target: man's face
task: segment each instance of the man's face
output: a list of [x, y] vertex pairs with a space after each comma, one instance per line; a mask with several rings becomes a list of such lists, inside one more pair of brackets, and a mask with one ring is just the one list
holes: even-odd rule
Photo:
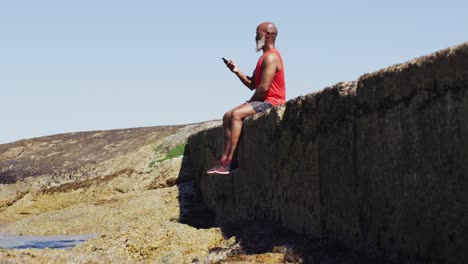
[[264, 32], [259, 30], [257, 30], [256, 35], [256, 39], [255, 37], [256, 43], [256, 51], [258, 52], [263, 49], [263, 48], [265, 44], [266, 36]]

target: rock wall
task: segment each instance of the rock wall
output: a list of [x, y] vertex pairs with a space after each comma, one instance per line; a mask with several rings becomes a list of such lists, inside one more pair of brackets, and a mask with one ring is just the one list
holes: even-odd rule
[[220, 126], [193, 135], [188, 142], [195, 177], [207, 206], [216, 212], [218, 223], [224, 223], [244, 219], [261, 219], [277, 222], [292, 230], [321, 240], [326, 244], [339, 243], [351, 248], [398, 262], [432, 263], [468, 263], [468, 250], [468, 43], [362, 76], [355, 82], [341, 83], [318, 92], [290, 100], [286, 104], [246, 119], [238, 150], [239, 170], [231, 175], [206, 175], [205, 172], [222, 153], [223, 133]]

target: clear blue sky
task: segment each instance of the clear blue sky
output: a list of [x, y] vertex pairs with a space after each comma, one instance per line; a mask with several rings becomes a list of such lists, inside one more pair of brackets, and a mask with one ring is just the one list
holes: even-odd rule
[[282, 53], [285, 65], [288, 99], [316, 91], [341, 81], [355, 80], [361, 75], [468, 41], [468, 0], [424, 1], [397, 0], [391, 1], [188, 1], [145, 1], [91, 0], [69, 1], [6, 0], [0, 2], [0, 117], [1, 121], [0, 144], [21, 139], [66, 132], [191, 123], [221, 118], [225, 111], [248, 99], [251, 94], [223, 64], [220, 57], [234, 59], [244, 73], [251, 73], [260, 54], [255, 52], [255, 28], [261, 21], [272, 21], [277, 25], [279, 32], [276, 46]]

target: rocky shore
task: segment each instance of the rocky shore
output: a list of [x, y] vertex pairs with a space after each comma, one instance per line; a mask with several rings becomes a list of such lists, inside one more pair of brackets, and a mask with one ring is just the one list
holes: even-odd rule
[[[286, 244], [296, 240], [278, 233], [279, 229], [264, 223], [247, 223], [234, 225], [229, 228], [216, 226], [214, 214], [206, 209], [194, 183], [189, 163], [190, 155], [185, 148], [187, 138], [197, 132], [220, 125], [219, 120], [183, 126], [154, 127], [74, 133], [31, 139], [0, 145], [0, 234], [26, 236], [60, 236], [91, 235], [95, 237], [70, 249], [46, 248], [0, 249], [0, 263], [286, 263], [300, 263], [299, 252], [290, 250]], [[258, 236], [252, 236], [256, 231], [260, 232]]]
[[193, 125], [75, 133], [25, 140], [0, 146], [0, 233], [40, 236], [90, 234], [97, 236], [72, 249], [30, 249], [0, 250], [0, 263], [118, 263], [141, 262], [166, 263], [188, 263], [208, 257], [212, 248], [226, 248], [235, 241], [224, 238], [219, 228], [198, 228], [194, 225], [185, 224], [180, 221], [198, 201], [184, 153], [170, 153], [184, 145], [187, 137], [194, 132], [220, 124], [217, 121]]

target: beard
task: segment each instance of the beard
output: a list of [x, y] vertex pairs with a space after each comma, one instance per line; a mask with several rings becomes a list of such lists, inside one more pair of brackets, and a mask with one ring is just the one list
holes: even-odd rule
[[262, 50], [265, 44], [265, 36], [261, 38], [257, 43], [256, 48], [256, 52], [258, 52]]

